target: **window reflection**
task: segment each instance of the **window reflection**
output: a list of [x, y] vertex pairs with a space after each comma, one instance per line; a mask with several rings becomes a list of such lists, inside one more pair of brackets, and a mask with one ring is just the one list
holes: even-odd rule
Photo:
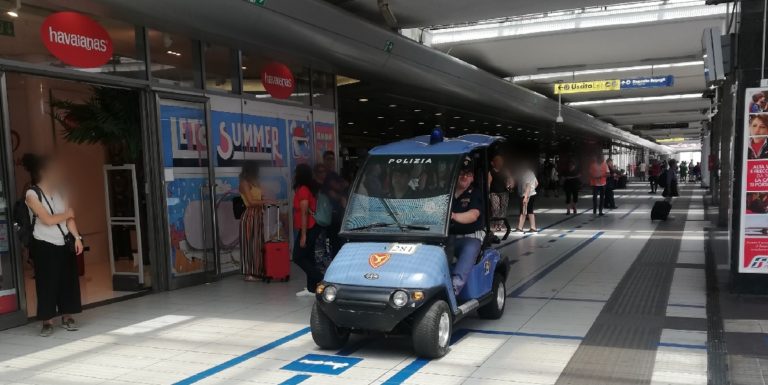
[[200, 88], [201, 80], [199, 61], [199, 50], [197, 44], [192, 40], [183, 36], [155, 30], [149, 28], [148, 35], [151, 63], [151, 71], [154, 82], [160, 84], [184, 87]]

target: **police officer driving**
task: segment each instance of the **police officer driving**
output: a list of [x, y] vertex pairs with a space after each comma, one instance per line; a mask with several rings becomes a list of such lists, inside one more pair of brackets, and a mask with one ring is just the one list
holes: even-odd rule
[[459, 294], [463, 288], [470, 272], [481, 249], [483, 240], [485, 236], [483, 214], [483, 198], [481, 189], [474, 185], [474, 165], [471, 157], [465, 156], [462, 161], [461, 167], [453, 198], [450, 229], [450, 234], [454, 240], [454, 250], [458, 261], [455, 266], [452, 274], [452, 278], [455, 295]]

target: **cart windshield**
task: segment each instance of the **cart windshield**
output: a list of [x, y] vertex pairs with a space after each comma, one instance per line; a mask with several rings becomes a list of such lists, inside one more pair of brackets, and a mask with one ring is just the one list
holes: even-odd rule
[[361, 233], [366, 232], [399, 234], [405, 232], [442, 235], [446, 231], [451, 201], [450, 196], [456, 178], [455, 171], [460, 155], [393, 156], [376, 155], [370, 157], [365, 164], [351, 194], [342, 230], [346, 232]]

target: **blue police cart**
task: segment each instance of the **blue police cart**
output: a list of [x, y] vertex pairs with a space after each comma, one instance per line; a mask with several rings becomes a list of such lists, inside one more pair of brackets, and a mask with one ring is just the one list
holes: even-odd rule
[[[506, 296], [505, 285], [510, 262], [491, 246], [493, 237], [490, 227], [490, 206], [488, 188], [489, 149], [502, 138], [475, 134], [447, 139], [438, 131], [433, 134], [384, 145], [372, 149], [352, 188], [339, 236], [348, 240], [328, 268], [324, 280], [317, 288], [311, 316], [311, 330], [314, 341], [321, 349], [340, 349], [346, 344], [351, 333], [410, 334], [416, 355], [426, 358], [438, 358], [447, 354], [454, 324], [476, 310], [481, 318], [498, 319], [503, 315]], [[462, 160], [468, 156], [474, 158], [475, 176], [474, 188], [482, 189], [485, 200], [485, 240], [464, 288], [458, 295], [454, 295], [451, 271], [455, 262], [449, 230], [452, 199]]]

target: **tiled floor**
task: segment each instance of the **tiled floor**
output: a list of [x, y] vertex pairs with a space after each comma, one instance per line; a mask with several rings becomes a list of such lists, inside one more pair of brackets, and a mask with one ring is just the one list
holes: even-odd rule
[[[546, 230], [534, 236], [513, 235], [501, 251], [517, 261], [508, 282], [509, 299], [503, 319], [491, 322], [470, 316], [455, 327], [472, 330], [454, 344], [450, 353], [442, 360], [424, 361], [413, 358], [409, 338], [354, 337], [349, 352], [320, 352], [306, 331], [312, 299], [293, 296], [301, 284], [298, 278], [287, 284], [245, 283], [233, 277], [213, 284], [151, 295], [89, 310], [79, 317], [82, 329], [75, 333], [60, 329], [50, 338], [37, 337], [38, 324], [0, 332], [0, 384], [381, 384], [500, 385], [555, 384], [618, 285], [657, 226], [648, 219], [652, 198], [640, 186], [621, 192], [617, 198], [620, 208], [599, 219], [587, 213], [567, 218], [553, 200], [542, 199], [541, 205], [552, 208], [538, 218]], [[707, 380], [706, 333], [699, 331], [663, 329], [652, 374], [653, 384], [701, 384]], [[687, 228], [679, 262], [687, 264], [675, 270], [667, 312], [668, 317], [701, 318], [705, 301], [704, 271], [689, 264], [701, 264], [696, 233], [688, 237]], [[284, 370], [284, 366], [309, 354], [338, 354], [363, 359], [337, 377]], [[679, 239], [683, 234], [665, 234]], [[754, 324], [732, 326], [754, 328]]]

